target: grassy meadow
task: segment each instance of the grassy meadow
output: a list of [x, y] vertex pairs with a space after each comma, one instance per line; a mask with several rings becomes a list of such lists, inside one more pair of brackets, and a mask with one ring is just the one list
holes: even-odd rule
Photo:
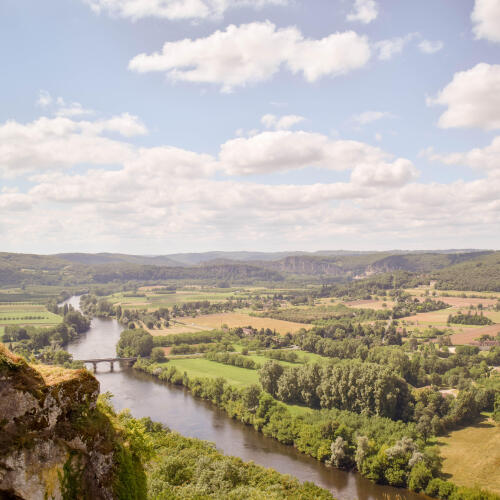
[[[192, 357], [190, 358], [171, 358], [167, 364], [163, 364], [164, 367], [174, 366], [182, 373], [186, 372], [189, 378], [198, 377], [204, 377], [212, 378], [223, 377], [230, 384], [242, 388], [254, 384], [260, 385], [258, 370], [248, 369], [211, 361], [201, 357]], [[310, 409], [297, 405], [292, 405], [281, 403], [286, 405], [294, 415], [309, 413]], [[262, 364], [269, 359], [262, 356], [248, 356], [252, 359]], [[290, 363], [279, 361], [282, 365], [293, 365]]]
[[452, 481], [459, 485], [470, 486], [479, 485], [500, 495], [500, 426], [496, 425], [485, 417], [482, 422], [467, 427], [462, 429], [450, 432], [448, 436], [439, 438], [440, 450], [444, 459], [443, 466], [443, 472], [448, 475]]

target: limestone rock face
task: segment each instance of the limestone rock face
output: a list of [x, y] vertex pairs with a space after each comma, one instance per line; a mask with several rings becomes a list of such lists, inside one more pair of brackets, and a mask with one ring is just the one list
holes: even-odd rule
[[94, 413], [100, 384], [91, 374], [84, 370], [66, 370], [58, 367], [30, 366], [22, 359], [12, 354], [0, 343], [0, 498], [33, 500], [62, 499], [65, 491], [74, 486], [79, 490], [78, 497], [100, 500], [113, 500], [113, 470], [115, 459], [114, 447], [102, 426], [89, 424]]

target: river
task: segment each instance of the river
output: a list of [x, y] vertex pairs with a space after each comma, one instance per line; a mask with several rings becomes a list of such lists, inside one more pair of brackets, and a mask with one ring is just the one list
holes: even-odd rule
[[[367, 500], [390, 499], [421, 500], [426, 497], [408, 491], [374, 484], [356, 473], [342, 471], [325, 465], [289, 446], [284, 445], [227, 416], [224, 412], [208, 402], [195, 398], [184, 388], [170, 385], [144, 373], [115, 365], [114, 372], [110, 371], [108, 363], [98, 364], [96, 376], [100, 383], [101, 392], [110, 391], [113, 395], [113, 404], [117, 411], [128, 408], [135, 417], [149, 417], [184, 435], [214, 442], [219, 450], [225, 453], [295, 476], [301, 481], [310, 481], [330, 491], [340, 500]], [[115, 346], [123, 329], [116, 320], [93, 318], [90, 330], [68, 345], [67, 349], [75, 359], [90, 359], [116, 356]], [[79, 297], [75, 296], [64, 302], [79, 308]]]

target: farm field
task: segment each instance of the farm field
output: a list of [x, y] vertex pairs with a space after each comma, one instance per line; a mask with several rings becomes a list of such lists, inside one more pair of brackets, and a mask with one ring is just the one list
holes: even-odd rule
[[[363, 308], [377, 310], [390, 309], [394, 306], [394, 302], [390, 300], [356, 300], [354, 301], [344, 302], [343, 304], [349, 307], [356, 308]], [[383, 304], [387, 305], [384, 308]]]
[[461, 297], [465, 294], [467, 298], [484, 297], [495, 299], [500, 299], [500, 292], [496, 292], [482, 291], [481, 292], [475, 291], [470, 291], [448, 290], [437, 290], [437, 294], [445, 294], [451, 296]]
[[493, 299], [466, 298], [458, 297], [443, 297], [439, 296], [434, 298], [444, 302], [452, 306], [462, 308], [467, 308], [471, 305], [475, 307], [482, 304], [485, 308], [489, 306], [494, 306], [497, 302], [497, 300]]
[[222, 302], [231, 297], [246, 297], [246, 294], [237, 294], [232, 291], [217, 292], [212, 290], [204, 292], [199, 290], [185, 291], [177, 291], [174, 293], [157, 293], [153, 290], [146, 290], [139, 292], [145, 296], [126, 296], [130, 294], [121, 292], [107, 296], [106, 299], [114, 305], [119, 305], [123, 308], [136, 309], [143, 309], [154, 310], [160, 307], [170, 307], [176, 304], [180, 304], [188, 302], [194, 302], [207, 300], [211, 302]]
[[453, 345], [459, 345], [466, 344], [472, 342], [480, 337], [485, 334], [488, 334], [494, 337], [500, 333], [500, 324], [493, 324], [495, 325], [482, 326], [484, 327], [470, 329], [461, 333], [457, 333], [451, 336], [451, 341]]
[[436, 292], [436, 296], [430, 296], [430, 298], [438, 298], [442, 300], [449, 298], [461, 298], [471, 300], [483, 301], [483, 306], [485, 300], [495, 300], [500, 299], [500, 292], [492, 292], [484, 291], [480, 292], [476, 291], [443, 290], [441, 290], [426, 286], [422, 286], [415, 288], [404, 288], [405, 292], [418, 297], [424, 296], [427, 290], [431, 293]]
[[177, 318], [177, 321], [189, 326], [195, 327], [196, 329], [219, 328], [224, 324], [231, 328], [236, 327], [240, 327], [251, 326], [257, 329], [266, 328], [274, 330], [283, 335], [288, 332], [295, 333], [302, 328], [310, 329], [310, 325], [268, 318], [253, 317], [243, 313], [221, 313], [194, 317], [189, 317]]
[[452, 432], [446, 437], [439, 438], [441, 455], [444, 457], [443, 472], [450, 475], [450, 479], [457, 484], [470, 487], [477, 485], [500, 494], [500, 438], [500, 427], [490, 422], [485, 419], [483, 422]]
[[[412, 331], [421, 330], [430, 327], [445, 328], [454, 332], [451, 337], [452, 345], [459, 345], [471, 342], [477, 339], [484, 334], [488, 334], [494, 336], [500, 332], [500, 313], [496, 311], [483, 311], [484, 316], [489, 318], [497, 324], [484, 326], [457, 324], [447, 324], [448, 315], [456, 315], [459, 311], [466, 312], [468, 308], [455, 306], [446, 309], [424, 313], [419, 313], [409, 317], [401, 318], [401, 322], [408, 330]], [[461, 301], [466, 301], [472, 299], [457, 299]]]
[[17, 303], [13, 302], [8, 304], [0, 304], [0, 328], [4, 329], [8, 325], [23, 325], [44, 326], [48, 327], [58, 325], [62, 320], [61, 316], [55, 314], [50, 312], [42, 305], [26, 303]]
[[[412, 322], [419, 325], [446, 326], [449, 314], [454, 315], [459, 312], [468, 313], [466, 308], [451, 307], [441, 310], [423, 313], [420, 313], [400, 319], [408, 323]], [[495, 311], [483, 311], [483, 315], [495, 322], [500, 321], [500, 313]], [[451, 327], [455, 326], [466, 328], [474, 327], [476, 325], [453, 325], [452, 323]]]
[[192, 333], [198, 331], [204, 331], [208, 329], [202, 326], [192, 325], [187, 325], [181, 322], [171, 321], [172, 326], [167, 328], [157, 329], [149, 329], [141, 321], [140, 326], [149, 332], [152, 336], [162, 336], [179, 334], [184, 333]]

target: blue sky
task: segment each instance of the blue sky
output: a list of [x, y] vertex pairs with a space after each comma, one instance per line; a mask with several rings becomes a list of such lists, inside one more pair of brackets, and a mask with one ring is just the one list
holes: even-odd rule
[[2, 53], [0, 124], [0, 224], [4, 250], [48, 253], [62, 251], [114, 251], [157, 254], [184, 251], [227, 250], [409, 249], [499, 247], [500, 193], [500, 15], [500, 0], [259, 0], [51, 0], [4, 0], [0, 5], [0, 34]]

